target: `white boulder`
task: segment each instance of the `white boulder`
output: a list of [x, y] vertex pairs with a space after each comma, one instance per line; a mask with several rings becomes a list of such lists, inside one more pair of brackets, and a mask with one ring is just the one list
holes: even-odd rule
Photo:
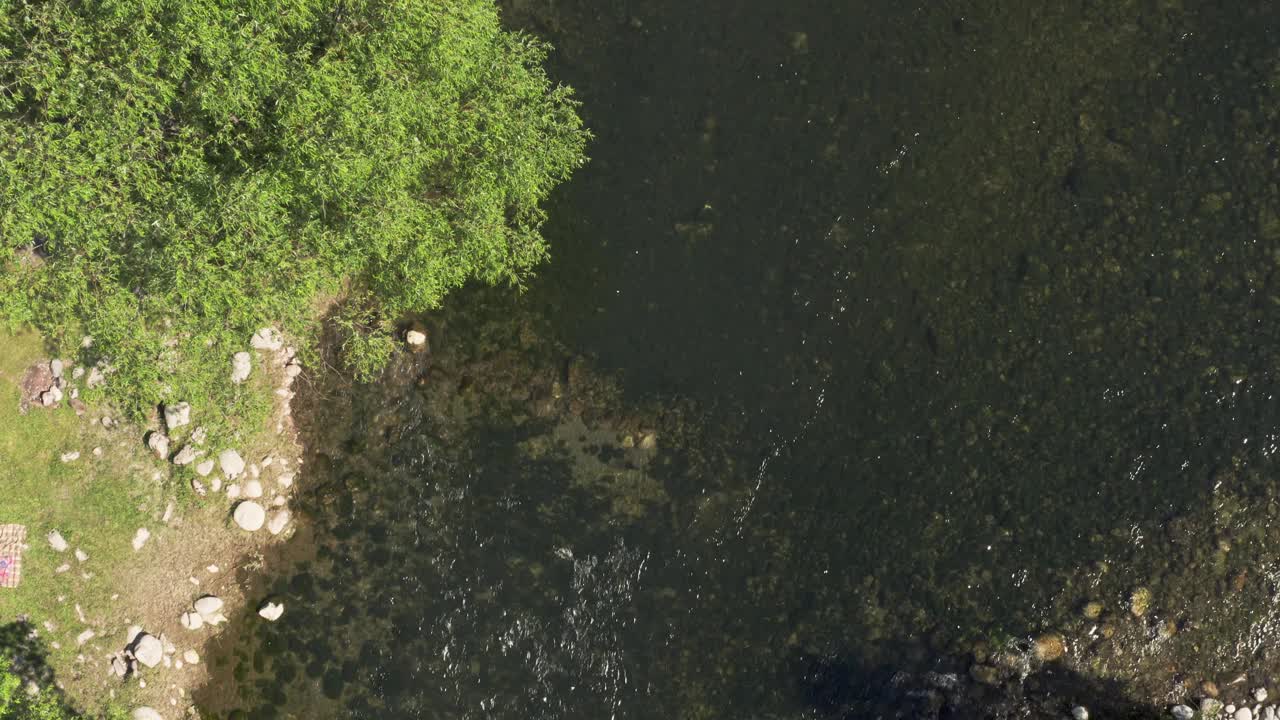
[[47, 538], [50, 545], [56, 552], [64, 552], [69, 549], [69, 545], [59, 531], [55, 530], [48, 533]]
[[262, 350], [269, 350], [273, 351], [278, 350], [283, 346], [283, 338], [279, 332], [274, 328], [260, 328], [253, 336], [250, 341], [251, 348]]
[[180, 618], [180, 622], [185, 629], [192, 630], [199, 630], [204, 624], [204, 618], [197, 612], [184, 612]]
[[261, 617], [269, 621], [273, 622], [279, 619], [282, 615], [284, 611], [284, 607], [282, 603], [267, 601], [259, 608], [258, 613]]
[[273, 535], [278, 535], [286, 528], [291, 518], [290, 512], [286, 509], [282, 509], [274, 514], [270, 520], [267, 526], [268, 531]]
[[265, 522], [265, 511], [259, 503], [251, 500], [239, 503], [233, 512], [233, 518], [236, 524], [242, 529], [251, 532], [261, 529]]
[[425, 345], [427, 338], [426, 334], [417, 330], [409, 330], [406, 334], [405, 339], [407, 343], [412, 346], [421, 346]]
[[163, 716], [158, 712], [150, 707], [142, 706], [133, 710], [131, 714], [131, 720], [164, 720]]
[[215, 461], [211, 459], [202, 462], [196, 465], [196, 472], [201, 476], [208, 476], [213, 470], [215, 466]]

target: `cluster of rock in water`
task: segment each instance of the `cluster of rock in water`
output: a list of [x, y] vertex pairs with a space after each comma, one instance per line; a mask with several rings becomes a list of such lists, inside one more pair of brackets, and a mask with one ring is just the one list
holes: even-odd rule
[[[1268, 691], [1264, 688], [1256, 688], [1250, 693], [1248, 698], [1242, 700], [1239, 705], [1224, 702], [1216, 697], [1208, 696], [1201, 699], [1198, 711], [1187, 705], [1175, 705], [1169, 713], [1174, 720], [1237, 720], [1278, 720], [1280, 716], [1280, 705], [1264, 705], [1268, 697]], [[1216, 694], [1216, 687], [1211, 690]]]

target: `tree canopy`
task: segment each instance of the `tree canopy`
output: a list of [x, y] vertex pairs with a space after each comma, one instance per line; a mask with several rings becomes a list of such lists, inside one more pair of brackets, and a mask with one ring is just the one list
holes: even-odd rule
[[12, 322], [34, 324], [70, 352], [85, 333], [95, 338], [91, 350], [114, 366], [117, 396], [136, 410], [178, 393], [211, 392], [256, 327], [278, 322], [305, 333], [321, 300], [344, 296], [347, 358], [366, 375], [377, 370], [390, 351], [392, 323], [398, 316], [435, 307], [447, 291], [471, 279], [520, 284], [548, 253], [540, 231], [547, 194], [583, 162], [586, 137], [569, 89], [550, 82], [541, 66], [548, 48], [529, 36], [502, 30], [493, 0], [0, 0], [0, 312]]

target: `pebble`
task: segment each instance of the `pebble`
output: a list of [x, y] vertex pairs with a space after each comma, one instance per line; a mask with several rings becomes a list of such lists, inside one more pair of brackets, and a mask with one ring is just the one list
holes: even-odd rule
[[81, 549], [77, 548], [74, 553], [76, 558], [79, 562], [84, 562], [88, 560], [89, 556]]
[[236, 524], [242, 529], [251, 532], [261, 529], [265, 522], [265, 511], [261, 505], [251, 500], [239, 503], [233, 512], [233, 518]]
[[206, 495], [206, 489], [203, 483], [197, 478], [192, 478], [190, 484], [193, 492], [202, 497]]
[[197, 652], [191, 648], [183, 652], [183, 660], [188, 664], [193, 665], [199, 663], [199, 656]]
[[176, 466], [184, 466], [190, 464], [196, 460], [202, 453], [191, 445], [185, 445], [174, 457], [172, 461]]
[[165, 720], [157, 711], [150, 707], [146, 706], [142, 706], [133, 710], [131, 714], [131, 720]]
[[1265, 688], [1259, 687], [1253, 691], [1253, 696], [1257, 702], [1261, 703], [1266, 701], [1268, 697], [1268, 693]]
[[150, 532], [145, 528], [138, 528], [132, 541], [132, 546], [135, 551], [141, 550], [151, 536]]
[[1245, 706], [1236, 710], [1233, 715], [1234, 720], [1253, 720], [1253, 714], [1251, 710]]
[[263, 488], [261, 482], [256, 479], [251, 479], [244, 483], [242, 490], [244, 496], [251, 499], [261, 498], [263, 494]]
[[96, 447], [92, 449], [92, 454], [96, 457], [100, 457], [103, 455], [103, 451], [101, 447]]
[[222, 490], [223, 482], [221, 478], [215, 475], [210, 482], [210, 488], [212, 492], [218, 492]]
[[53, 378], [60, 378], [63, 374], [64, 365], [61, 359], [53, 359], [50, 363], [50, 368]]
[[60, 460], [64, 463], [68, 463], [79, 459], [80, 455], [79, 451], [71, 451], [60, 455]]
[[218, 573], [220, 570], [219, 566], [215, 564], [210, 564], [212, 565], [207, 566], [206, 570], [211, 573]]
[[237, 483], [233, 483], [227, 487], [227, 497], [234, 500], [240, 497], [242, 491], [241, 486]]
[[214, 460], [206, 460], [196, 465], [196, 472], [202, 476], [208, 476], [214, 468], [215, 464]]
[[423, 332], [416, 330], [411, 330], [406, 333], [405, 339], [407, 343], [412, 346], [424, 346], [428, 337]]
[[222, 472], [229, 478], [234, 478], [240, 475], [245, 469], [245, 463], [237, 451], [230, 449], [222, 451], [219, 455], [218, 460]]
[[69, 545], [58, 530], [54, 530], [47, 535], [47, 539], [51, 547], [57, 552], [64, 552], [69, 549]]

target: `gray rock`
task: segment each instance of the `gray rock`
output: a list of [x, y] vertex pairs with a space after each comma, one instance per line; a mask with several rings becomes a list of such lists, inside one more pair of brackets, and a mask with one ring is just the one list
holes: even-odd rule
[[245, 470], [245, 463], [237, 451], [233, 450], [224, 450], [219, 454], [218, 461], [222, 472], [229, 478], [234, 478], [240, 475]]
[[146, 706], [135, 708], [131, 714], [131, 720], [164, 720], [163, 716], [155, 710]]
[[240, 528], [246, 531], [253, 532], [262, 528], [265, 522], [265, 511], [259, 503], [250, 500], [239, 503], [233, 511], [233, 519]]
[[1175, 705], [1171, 711], [1171, 716], [1176, 720], [1191, 720], [1194, 716], [1195, 713], [1193, 709], [1185, 705]]
[[206, 622], [219, 615], [224, 605], [223, 600], [215, 596], [210, 595], [206, 595], [196, 600], [194, 604], [194, 609]]
[[148, 434], [147, 441], [147, 445], [156, 455], [159, 459], [167, 459], [169, 452], [169, 440], [167, 436], [157, 431], [153, 431]]
[[123, 677], [128, 673], [128, 667], [124, 659], [117, 655], [112, 657], [111, 664], [111, 671], [114, 676]]
[[63, 368], [64, 366], [62, 360], [58, 359], [53, 359], [50, 363], [50, 369], [54, 378], [60, 378], [63, 374]]
[[50, 545], [56, 552], [64, 552], [69, 549], [69, 545], [59, 531], [55, 530], [48, 533], [47, 538]]
[[170, 430], [190, 424], [190, 418], [191, 408], [188, 402], [182, 402], [172, 405], [166, 405], [164, 409], [164, 416], [166, 427]]
[[86, 380], [86, 385], [91, 388], [99, 387], [105, 383], [105, 376], [99, 367], [96, 366], [90, 369], [88, 376]]
[[180, 618], [180, 622], [185, 629], [192, 630], [197, 630], [204, 626], [204, 618], [197, 612], [184, 612]]
[[157, 638], [147, 633], [141, 633], [134, 642], [132, 652], [139, 662], [148, 667], [154, 667], [161, 663], [164, 656], [162, 644]]
[[204, 443], [207, 438], [207, 429], [203, 426], [198, 426], [191, 432], [190, 439], [191, 443], [198, 445]]
[[145, 528], [138, 528], [132, 541], [132, 546], [135, 551], [141, 550], [142, 548], [149, 539], [151, 535], [149, 531]]
[[1233, 715], [1234, 720], [1253, 720], [1253, 714], [1251, 709], [1247, 707], [1242, 707], [1237, 709]]
[[186, 445], [175, 455], [172, 461], [175, 465], [184, 466], [193, 462], [203, 453], [191, 445]]
[[251, 373], [252, 367], [252, 358], [248, 352], [240, 351], [233, 356], [232, 365], [231, 381], [237, 384], [241, 383], [247, 379]]
[[196, 465], [196, 472], [202, 477], [207, 476], [212, 472], [215, 466], [215, 461], [210, 459], [202, 462]]
[[244, 483], [242, 490], [243, 494], [246, 498], [255, 499], [261, 498], [263, 494], [263, 488], [261, 482], [256, 479], [251, 479]]
[[194, 649], [185, 650], [182, 655], [183, 660], [188, 664], [197, 664], [199, 661], [199, 655]]

